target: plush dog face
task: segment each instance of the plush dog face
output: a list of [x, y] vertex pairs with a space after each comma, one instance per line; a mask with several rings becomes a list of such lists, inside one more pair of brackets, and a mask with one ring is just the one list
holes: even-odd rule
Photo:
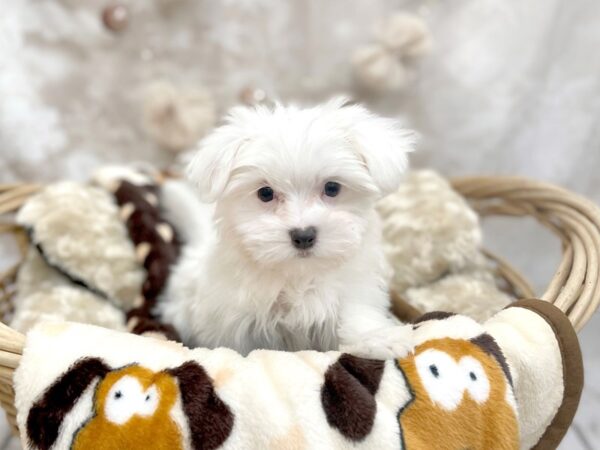
[[203, 199], [208, 202], [217, 202], [216, 212], [223, 235], [238, 242], [243, 250], [258, 264], [275, 265], [289, 264], [319, 266], [318, 262], [340, 264], [359, 249], [373, 216], [374, 203], [380, 197], [396, 189], [407, 164], [406, 153], [411, 149], [414, 139], [411, 134], [399, 128], [394, 121], [377, 117], [358, 105], [344, 106], [344, 99], [337, 99], [324, 105], [308, 109], [278, 106], [271, 110], [266, 108], [236, 108], [229, 115], [226, 123], [201, 142], [199, 150], [189, 168], [189, 176], [199, 186]]

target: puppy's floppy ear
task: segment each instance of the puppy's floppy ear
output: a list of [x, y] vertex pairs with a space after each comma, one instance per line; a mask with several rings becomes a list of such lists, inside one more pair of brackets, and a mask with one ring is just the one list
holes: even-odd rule
[[413, 151], [418, 136], [413, 132], [402, 128], [397, 120], [377, 116], [361, 105], [355, 104], [349, 104], [343, 99], [337, 99], [331, 102], [338, 107], [338, 112], [346, 129], [349, 133], [349, 138], [360, 156], [364, 161], [369, 172], [382, 195], [389, 194], [397, 189], [408, 166], [407, 153]]
[[208, 203], [216, 201], [224, 191], [230, 178], [234, 165], [235, 159], [239, 149], [249, 137], [243, 130], [241, 124], [245, 115], [252, 111], [248, 108], [239, 107], [233, 109], [226, 119], [226, 123], [213, 131], [199, 143], [197, 151], [187, 169], [187, 176], [199, 189], [202, 200]]

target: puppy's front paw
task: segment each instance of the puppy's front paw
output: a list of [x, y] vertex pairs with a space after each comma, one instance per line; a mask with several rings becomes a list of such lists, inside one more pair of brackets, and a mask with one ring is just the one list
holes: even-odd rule
[[413, 329], [411, 325], [398, 325], [400, 326], [386, 327], [361, 335], [353, 342], [346, 344], [340, 345], [340, 351], [368, 359], [389, 359], [402, 358], [414, 349], [413, 334]]

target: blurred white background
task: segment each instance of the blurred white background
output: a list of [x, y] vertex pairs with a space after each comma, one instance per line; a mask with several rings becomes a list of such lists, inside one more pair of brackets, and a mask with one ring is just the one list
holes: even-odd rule
[[[46, 181], [67, 178], [85, 179], [94, 168], [105, 162], [146, 161], [163, 166], [174, 160], [174, 153], [204, 133], [217, 117], [237, 102], [267, 99], [318, 101], [343, 92], [385, 114], [399, 117], [422, 134], [420, 149], [413, 157], [413, 166], [434, 168], [447, 175], [478, 174], [518, 174], [558, 183], [600, 202], [600, 3], [596, 0], [327, 0], [298, 0], [283, 2], [272, 0], [124, 0], [114, 4], [109, 0], [12, 0], [3, 4], [0, 16], [0, 181]], [[373, 94], [358, 88], [353, 71], [352, 57], [362, 46], [374, 44], [386, 18], [397, 12], [411, 13], [424, 25], [432, 47], [417, 57], [402, 62], [407, 74], [400, 88]], [[485, 225], [488, 245], [514, 262], [541, 292], [557, 263], [560, 248], [555, 240], [532, 224], [502, 220]], [[582, 333], [587, 380], [580, 413], [563, 447], [571, 449], [600, 447], [600, 349], [593, 344], [600, 338], [600, 320], [596, 317]], [[173, 143], [163, 115], [189, 113], [198, 123], [179, 118], [188, 141]]]

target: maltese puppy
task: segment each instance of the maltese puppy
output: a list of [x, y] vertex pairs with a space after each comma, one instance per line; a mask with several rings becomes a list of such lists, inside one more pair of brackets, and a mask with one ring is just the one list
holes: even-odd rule
[[407, 154], [414, 145], [414, 134], [400, 128], [395, 121], [376, 116], [360, 105], [347, 105], [344, 99], [336, 99], [325, 104], [307, 109], [290, 106], [233, 108], [224, 124], [202, 141], [188, 169], [188, 178], [198, 187], [200, 199], [182, 182], [169, 182], [163, 192], [167, 212], [188, 244], [173, 272], [158, 307], [158, 312], [164, 321], [174, 325], [188, 345], [210, 347], [230, 347], [244, 354], [256, 349], [301, 350], [310, 349], [324, 351], [339, 349], [363, 356], [383, 358], [403, 355], [411, 347], [409, 326], [401, 325], [391, 314], [379, 219], [374, 207], [379, 198], [397, 189], [407, 165]]

